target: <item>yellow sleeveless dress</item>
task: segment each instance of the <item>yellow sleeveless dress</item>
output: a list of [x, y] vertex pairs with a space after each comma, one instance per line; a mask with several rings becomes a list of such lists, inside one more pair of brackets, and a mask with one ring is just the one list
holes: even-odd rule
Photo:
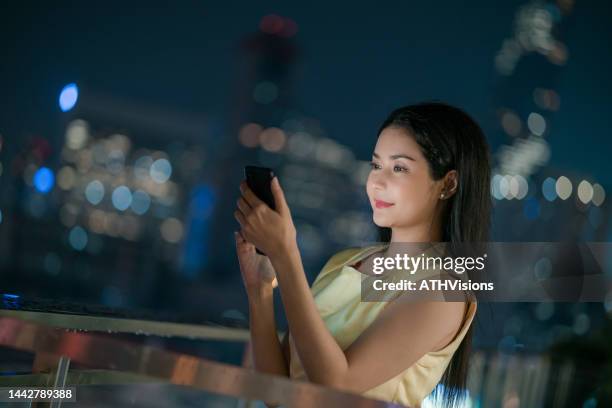
[[[351, 248], [338, 252], [329, 259], [311, 286], [311, 291], [318, 309], [328, 329], [344, 351], [375, 319], [392, 298], [377, 302], [361, 302], [361, 280], [365, 276], [351, 265], [374, 253], [384, 250], [388, 244], [382, 244], [361, 248]], [[431, 393], [440, 380], [453, 355], [470, 326], [476, 312], [476, 300], [470, 298], [462, 326], [453, 340], [441, 350], [428, 352], [399, 375], [361, 394], [366, 397], [398, 403], [411, 407], [419, 407], [425, 397]], [[296, 350], [294, 339], [290, 333], [289, 337], [290, 359], [290, 378], [304, 381], [308, 380]], [[436, 273], [439, 278], [440, 271], [427, 271], [427, 273]], [[418, 273], [420, 279], [427, 276]], [[390, 292], [393, 297], [393, 291], [385, 291]]]

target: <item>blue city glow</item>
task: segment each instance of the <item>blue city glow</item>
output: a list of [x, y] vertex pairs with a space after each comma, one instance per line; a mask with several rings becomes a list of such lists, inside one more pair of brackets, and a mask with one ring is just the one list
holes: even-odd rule
[[60, 94], [59, 99], [59, 104], [60, 108], [64, 113], [70, 110], [76, 105], [78, 98], [79, 93], [77, 85], [74, 83], [70, 83], [63, 88]]
[[48, 193], [54, 186], [55, 178], [53, 171], [46, 167], [40, 167], [36, 172], [33, 178], [33, 184], [37, 191], [44, 194]]
[[526, 218], [530, 220], [534, 220], [539, 217], [541, 208], [540, 203], [538, 199], [534, 197], [531, 197], [524, 201], [523, 212]]
[[556, 187], [556, 180], [550, 177], [547, 177], [543, 183], [542, 186], [542, 192], [545, 199], [551, 202], [555, 200], [557, 198]]
[[209, 259], [210, 254], [206, 250], [210, 244], [210, 238], [209, 234], [210, 224], [210, 218], [216, 199], [216, 193], [210, 185], [200, 184], [194, 188], [191, 194], [189, 209], [189, 216], [187, 222], [187, 235], [184, 244], [182, 259], [182, 275], [191, 278], [195, 278]]

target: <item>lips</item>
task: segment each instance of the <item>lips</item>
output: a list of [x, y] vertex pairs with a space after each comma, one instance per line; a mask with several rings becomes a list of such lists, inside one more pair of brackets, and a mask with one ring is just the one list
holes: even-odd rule
[[393, 203], [389, 203], [381, 200], [375, 200], [374, 199], [376, 208], [386, 208], [390, 207], [394, 205]]

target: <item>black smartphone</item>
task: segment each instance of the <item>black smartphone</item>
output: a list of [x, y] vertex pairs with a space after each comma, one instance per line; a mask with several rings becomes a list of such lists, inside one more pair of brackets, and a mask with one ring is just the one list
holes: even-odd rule
[[[245, 176], [247, 185], [254, 193], [258, 198], [268, 205], [271, 209], [275, 209], [274, 197], [271, 188], [271, 182], [274, 177], [274, 172], [272, 169], [265, 167], [253, 166], [245, 166]], [[257, 248], [256, 248], [257, 254], [266, 255]]]

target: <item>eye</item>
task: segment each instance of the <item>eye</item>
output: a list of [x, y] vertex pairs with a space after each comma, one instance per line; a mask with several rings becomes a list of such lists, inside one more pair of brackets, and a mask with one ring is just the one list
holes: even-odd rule
[[370, 162], [369, 164], [372, 170], [377, 169], [381, 168], [380, 167], [379, 165], [378, 167], [378, 164], [374, 162]]
[[397, 171], [402, 172], [408, 171], [408, 169], [404, 167], [400, 166], [394, 166], [394, 170], [400, 169]]

